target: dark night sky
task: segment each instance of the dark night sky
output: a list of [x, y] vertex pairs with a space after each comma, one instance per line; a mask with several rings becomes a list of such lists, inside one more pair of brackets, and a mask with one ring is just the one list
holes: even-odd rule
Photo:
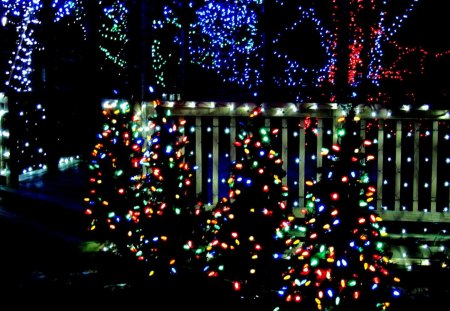
[[450, 14], [447, 8], [448, 2], [440, 0], [421, 0], [414, 11], [410, 13], [410, 17], [405, 23], [403, 27], [398, 34], [398, 39], [406, 44], [417, 45], [431, 51], [438, 52], [443, 50], [450, 49]]

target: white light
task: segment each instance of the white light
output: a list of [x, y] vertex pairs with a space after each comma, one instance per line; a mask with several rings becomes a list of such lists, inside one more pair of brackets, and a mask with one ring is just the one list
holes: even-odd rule
[[3, 27], [6, 26], [7, 22], [8, 21], [6, 16], [3, 16], [1, 19], [1, 23]]
[[402, 105], [401, 110], [406, 111], [410, 111], [410, 105]]

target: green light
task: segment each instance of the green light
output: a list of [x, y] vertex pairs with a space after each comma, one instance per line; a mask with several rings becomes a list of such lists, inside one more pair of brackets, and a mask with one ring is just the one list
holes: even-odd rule
[[377, 242], [376, 244], [376, 248], [379, 250], [383, 250], [383, 248], [384, 244], [381, 242]]
[[340, 137], [346, 136], [345, 135], [346, 133], [345, 129], [340, 129], [337, 131], [337, 135]]

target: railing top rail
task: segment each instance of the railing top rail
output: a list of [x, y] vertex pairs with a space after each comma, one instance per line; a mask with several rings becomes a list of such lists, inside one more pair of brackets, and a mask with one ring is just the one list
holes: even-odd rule
[[[161, 105], [167, 108], [171, 108], [174, 115], [197, 116], [248, 116], [250, 112], [257, 104], [253, 102], [199, 101], [161, 101]], [[450, 120], [450, 109], [432, 109], [424, 105], [420, 107], [412, 108], [406, 105], [396, 108], [389, 108], [378, 106], [360, 104], [355, 107], [356, 115], [362, 119], [430, 119], [435, 120], [439, 119], [446, 120]], [[334, 103], [274, 103], [261, 103], [266, 117], [298, 117], [302, 118], [307, 117], [330, 118], [338, 117], [346, 114], [347, 110], [341, 105]], [[146, 109], [153, 110], [153, 105], [149, 102], [144, 102]]]

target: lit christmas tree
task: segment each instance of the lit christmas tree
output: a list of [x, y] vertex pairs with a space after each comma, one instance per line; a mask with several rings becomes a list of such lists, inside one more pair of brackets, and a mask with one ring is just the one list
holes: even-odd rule
[[251, 112], [249, 123], [243, 127], [234, 143], [238, 154], [237, 160], [233, 162], [230, 176], [228, 181], [230, 189], [228, 198], [223, 198], [213, 209], [205, 227], [205, 242], [194, 249], [200, 260], [204, 265], [202, 269], [206, 274], [226, 286], [225, 290], [235, 290], [237, 295], [242, 296], [245, 302], [251, 302], [260, 296], [271, 290], [272, 282], [281, 271], [276, 267], [281, 266], [278, 262], [282, 259], [285, 247], [281, 232], [276, 230], [289, 212], [286, 206], [287, 188], [282, 182], [285, 172], [282, 167], [282, 162], [279, 152], [273, 149], [273, 142], [279, 134], [279, 130], [275, 128], [270, 129], [265, 126], [261, 107], [257, 107]]
[[277, 294], [285, 301], [281, 305], [287, 308], [299, 308], [304, 307], [309, 310], [386, 310], [392, 305], [391, 300], [400, 294], [399, 279], [389, 272], [389, 253], [383, 240], [386, 234], [380, 224], [381, 219], [375, 211], [374, 199], [375, 187], [369, 182], [368, 169], [375, 157], [365, 153], [365, 147], [371, 145], [371, 141], [361, 139], [358, 119], [351, 109], [347, 116], [339, 119], [341, 127], [337, 130], [338, 143], [333, 145], [331, 150], [323, 150], [324, 164], [322, 168], [321, 177], [318, 181], [307, 181], [308, 191], [306, 206], [307, 210], [303, 237], [290, 236], [286, 241], [289, 250], [288, 267], [282, 275], [282, 284]]
[[189, 264], [191, 254], [187, 249], [186, 245], [192, 233], [196, 207], [196, 198], [192, 188], [194, 181], [193, 167], [188, 156], [184, 154], [184, 149], [189, 140], [184, 131], [185, 118], [171, 116], [171, 110], [162, 107], [159, 100], [153, 102], [155, 107], [154, 114], [149, 123], [149, 129], [152, 133], [149, 137], [142, 161], [146, 172], [139, 188], [139, 206], [135, 206], [135, 225], [128, 235], [132, 238], [129, 247], [143, 266], [149, 276], [161, 280], [166, 280], [168, 276], [175, 275], [186, 269]]
[[95, 239], [108, 244], [121, 254], [129, 253], [128, 245], [129, 233], [133, 228], [134, 205], [136, 193], [140, 188], [136, 186], [142, 173], [139, 156], [143, 141], [134, 135], [132, 131], [136, 122], [132, 122], [132, 112], [127, 101], [104, 102], [103, 111], [104, 123], [102, 132], [98, 136], [98, 142], [93, 149], [92, 158], [89, 164], [90, 176], [89, 175], [90, 191], [85, 200], [88, 205], [86, 212], [89, 222], [89, 230], [95, 234]]

